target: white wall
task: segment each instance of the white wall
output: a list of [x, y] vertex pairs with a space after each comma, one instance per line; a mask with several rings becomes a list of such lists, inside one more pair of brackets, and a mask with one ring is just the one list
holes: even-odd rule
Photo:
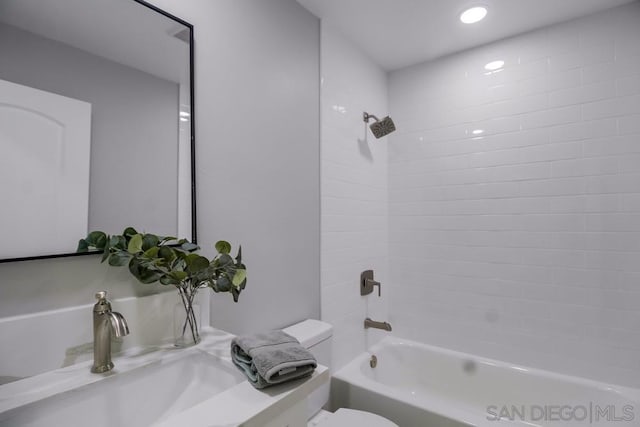
[[[179, 2], [167, 0], [154, 3], [194, 24], [196, 32], [196, 127], [199, 242], [210, 257], [215, 240], [225, 238], [235, 245], [242, 243], [249, 276], [248, 286], [236, 305], [229, 294], [212, 296], [212, 325], [237, 333], [279, 327], [307, 318], [319, 317], [320, 238], [319, 149], [319, 21], [293, 0], [259, 1], [224, 1], [194, 0]], [[109, 289], [115, 311], [128, 304], [125, 298], [164, 289], [159, 285], [141, 285], [131, 278], [128, 271], [99, 264], [99, 256], [70, 259], [57, 259], [0, 264], [0, 319], [92, 303], [95, 290]], [[138, 312], [150, 315], [130, 324], [130, 328], [142, 331], [155, 326], [148, 322], [166, 297], [156, 295], [139, 299]], [[65, 324], [59, 332], [79, 337], [78, 344], [84, 344], [87, 331], [91, 331], [90, 311], [86, 323]], [[30, 328], [23, 335], [37, 343], [36, 330]], [[15, 352], [25, 351], [18, 342], [11, 342]], [[5, 372], [0, 362], [0, 376], [11, 376], [11, 372]]]
[[[323, 320], [334, 325], [333, 368], [337, 369], [377, 340], [383, 333], [376, 330], [364, 331], [363, 324], [365, 317], [369, 316], [376, 320], [385, 321], [387, 316], [386, 301], [390, 292], [387, 261], [388, 227], [387, 172], [387, 137], [376, 140], [362, 119], [363, 110], [382, 118], [388, 114], [386, 73], [366, 57], [336, 30], [323, 22], [321, 40], [322, 74], [321, 105], [321, 131], [322, 165], [321, 176], [322, 212], [321, 311]], [[360, 273], [369, 269], [375, 270], [375, 279], [382, 282], [382, 299], [376, 293], [360, 297], [359, 283]]]
[[[391, 111], [399, 129], [389, 141], [391, 278], [394, 288], [391, 304], [392, 322], [398, 335], [480, 355], [625, 384], [640, 385], [640, 117], [640, 3], [630, 5], [391, 73], [390, 80]], [[485, 75], [484, 64], [501, 58], [507, 64], [502, 72]], [[485, 133], [476, 137], [470, 132], [481, 128]]]

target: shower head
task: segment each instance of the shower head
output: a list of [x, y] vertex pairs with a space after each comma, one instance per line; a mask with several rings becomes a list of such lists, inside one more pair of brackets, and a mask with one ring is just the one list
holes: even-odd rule
[[375, 116], [364, 111], [363, 115], [363, 119], [367, 124], [370, 118], [372, 118], [376, 121], [369, 126], [372, 132], [377, 139], [387, 135], [396, 130], [395, 125], [392, 119], [388, 115], [381, 120], [380, 120]]

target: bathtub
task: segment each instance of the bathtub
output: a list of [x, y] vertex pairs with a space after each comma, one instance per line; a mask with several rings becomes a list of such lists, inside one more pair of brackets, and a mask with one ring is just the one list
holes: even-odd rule
[[[347, 407], [376, 413], [390, 419], [402, 427], [517, 426], [615, 426], [622, 427], [640, 426], [640, 390], [607, 384], [488, 359], [392, 337], [387, 337], [334, 374], [332, 380], [332, 406]], [[377, 356], [377, 367], [370, 368], [371, 353]]]

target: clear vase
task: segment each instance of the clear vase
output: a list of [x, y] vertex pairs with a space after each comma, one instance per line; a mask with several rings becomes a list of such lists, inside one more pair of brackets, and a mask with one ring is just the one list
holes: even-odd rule
[[194, 302], [197, 292], [197, 288], [190, 291], [188, 289], [179, 288], [179, 296], [178, 301], [174, 308], [174, 346], [181, 348], [192, 346], [199, 343], [201, 339], [199, 333], [198, 321], [200, 317], [200, 308], [198, 304]]

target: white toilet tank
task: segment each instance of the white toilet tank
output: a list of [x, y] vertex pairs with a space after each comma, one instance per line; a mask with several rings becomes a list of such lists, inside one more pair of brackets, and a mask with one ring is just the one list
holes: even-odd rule
[[[309, 319], [283, 329], [284, 332], [294, 337], [306, 348], [313, 354], [319, 364], [331, 368], [331, 359], [332, 339], [333, 327], [328, 323], [313, 319]], [[330, 384], [325, 384], [314, 392], [307, 398], [308, 412], [308, 419], [318, 412], [329, 400]]]

